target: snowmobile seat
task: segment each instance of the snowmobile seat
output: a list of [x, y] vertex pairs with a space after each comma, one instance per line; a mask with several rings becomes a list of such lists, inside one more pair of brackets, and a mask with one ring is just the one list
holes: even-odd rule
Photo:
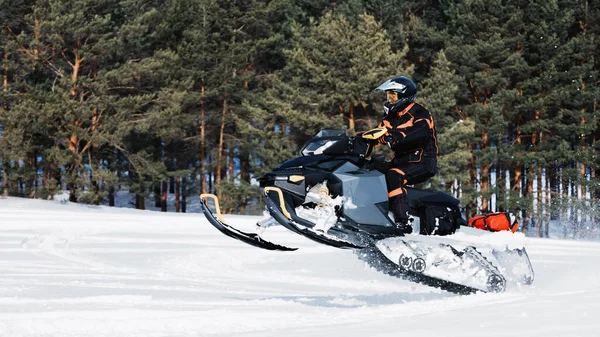
[[422, 205], [427, 204], [450, 205], [457, 206], [459, 205], [459, 200], [443, 192], [426, 190], [414, 188], [407, 188], [407, 194], [409, 202], [410, 207], [414, 208], [418, 208]]
[[372, 154], [370, 162], [380, 164], [384, 162], [386, 158], [386, 155], [382, 155], [376, 154], [378, 155], [373, 155]]

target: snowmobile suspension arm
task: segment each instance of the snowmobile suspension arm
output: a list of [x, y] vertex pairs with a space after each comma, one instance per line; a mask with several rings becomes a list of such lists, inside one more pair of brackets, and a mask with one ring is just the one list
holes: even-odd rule
[[282, 191], [279, 188], [275, 187], [269, 186], [264, 188], [264, 193], [266, 197], [270, 191], [274, 191], [274, 192], [278, 193], [279, 197], [280, 209], [281, 207], [282, 212], [286, 217], [287, 218], [291, 220], [292, 218], [288, 211], [286, 209]]
[[218, 198], [213, 194], [201, 194], [200, 196], [201, 202], [203, 202], [204, 203], [207, 198], [213, 199], [213, 200], [215, 204], [215, 211], [219, 220], [223, 223], [225, 223], [221, 213]]

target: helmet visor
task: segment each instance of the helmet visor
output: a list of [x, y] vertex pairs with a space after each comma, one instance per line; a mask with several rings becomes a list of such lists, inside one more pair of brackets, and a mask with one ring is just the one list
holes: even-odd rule
[[387, 91], [386, 94], [386, 98], [388, 103], [392, 104], [398, 101], [399, 97], [398, 98], [398, 93], [391, 91]]

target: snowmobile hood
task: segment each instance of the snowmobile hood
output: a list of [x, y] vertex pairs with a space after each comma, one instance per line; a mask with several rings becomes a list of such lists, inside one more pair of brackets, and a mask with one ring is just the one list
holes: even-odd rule
[[360, 167], [367, 161], [365, 159], [354, 156], [340, 156], [318, 155], [312, 155], [310, 156], [303, 156], [290, 159], [279, 165], [273, 170], [273, 172], [292, 169], [317, 168], [322, 170], [331, 172], [345, 163], [350, 162]]
[[326, 160], [331, 157], [325, 155], [314, 155], [310, 156], [306, 156], [298, 157], [287, 160], [281, 164], [277, 166], [274, 170], [278, 170], [294, 168], [302, 168], [302, 167], [315, 165], [324, 160]]

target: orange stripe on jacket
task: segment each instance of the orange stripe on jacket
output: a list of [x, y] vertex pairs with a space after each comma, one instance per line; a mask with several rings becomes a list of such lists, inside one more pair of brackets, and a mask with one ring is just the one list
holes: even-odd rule
[[382, 123], [379, 124], [379, 127], [385, 127], [389, 129], [393, 128], [392, 127], [392, 126], [390, 122], [386, 120], [383, 120]]
[[434, 121], [432, 116], [431, 115], [429, 119], [427, 119], [423, 118], [416, 121], [415, 123], [419, 122], [423, 120], [427, 122], [428, 125], [430, 130], [432, 131], [432, 135], [434, 140], [434, 145], [436, 149], [436, 157], [438, 156], [439, 150], [437, 143], [437, 139], [435, 135], [433, 134], [434, 126]]
[[414, 117], [411, 116], [410, 120], [398, 126], [397, 125], [397, 129], [403, 129], [411, 127], [414, 125], [413, 120], [414, 122]]
[[398, 116], [402, 116], [403, 115], [411, 109], [415, 104], [415, 102], [413, 102], [409, 105], [403, 110], [397, 113]]
[[397, 168], [391, 168], [389, 169], [397, 172], [402, 175], [406, 175], [404, 174], [406, 173], [401, 170]]

